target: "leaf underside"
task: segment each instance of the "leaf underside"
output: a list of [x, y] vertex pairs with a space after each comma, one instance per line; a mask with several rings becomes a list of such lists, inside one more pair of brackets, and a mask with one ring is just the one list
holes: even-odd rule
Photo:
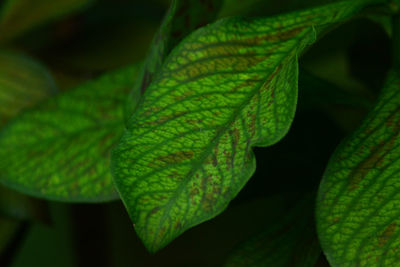
[[393, 71], [389, 76], [385, 86], [376, 104], [357, 131], [340, 144], [329, 163], [320, 186], [317, 204], [317, 222], [318, 232], [322, 246], [327, 257], [332, 266], [397, 266], [400, 261], [400, 253], [398, 249], [400, 242], [400, 214], [398, 208], [400, 204], [400, 135], [400, 73]]
[[124, 130], [123, 115], [123, 107], [127, 96], [137, 73], [137, 66], [132, 66], [104, 76], [49, 100], [22, 114], [0, 132], [0, 181], [6, 185], [24, 193], [48, 199], [67, 201], [93, 202], [110, 200], [118, 198], [109, 169], [110, 150], [119, 140]]
[[186, 230], [221, 213], [245, 184], [255, 170], [255, 159], [250, 147], [273, 145], [287, 133], [293, 119], [297, 100], [297, 81], [298, 67], [297, 58], [305, 46], [315, 40], [314, 26], [323, 25], [341, 21], [350, 17], [371, 1], [346, 1], [340, 3], [272, 18], [232, 18], [220, 20], [193, 33], [173, 50], [147, 90], [139, 104], [118, 147], [114, 150], [112, 158], [112, 170], [118, 190], [135, 226], [137, 232], [150, 252], [157, 251]]

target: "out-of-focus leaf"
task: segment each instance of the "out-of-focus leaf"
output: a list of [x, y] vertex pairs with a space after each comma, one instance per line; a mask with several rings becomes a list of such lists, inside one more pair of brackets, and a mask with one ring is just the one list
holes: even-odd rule
[[321, 251], [314, 226], [314, 218], [313, 214], [314, 206], [314, 197], [309, 196], [301, 200], [289, 211], [283, 210], [284, 214], [278, 219], [270, 222], [265, 228], [263, 232], [257, 234], [247, 241], [238, 246], [231, 254], [227, 261], [225, 266], [234, 267], [245, 267], [249, 266], [256, 267], [268, 266], [281, 267], [312, 267], [316, 262]]
[[303, 91], [302, 94], [304, 98], [308, 105], [312, 106], [319, 105], [341, 105], [359, 108], [362, 109], [367, 110], [373, 106], [373, 100], [356, 94], [353, 92], [349, 92], [339, 87], [312, 74], [305, 70], [301, 70], [299, 77], [299, 86], [303, 87]]
[[302, 69], [299, 76], [299, 109], [317, 109], [322, 110], [328, 114], [336, 123], [339, 127], [347, 132], [354, 130], [367, 113], [373, 106], [374, 100], [362, 94], [357, 94], [353, 91], [345, 90], [337, 86], [330, 82], [320, 78]]
[[1, 6], [0, 15], [0, 42], [4, 42], [19, 36], [29, 30], [61, 16], [63, 16], [89, 6], [94, 0], [8, 0]]
[[117, 187], [133, 221], [137, 232], [148, 249], [154, 253], [189, 228], [215, 216], [224, 210], [231, 199], [235, 197], [255, 171], [255, 160], [251, 146], [269, 146], [279, 141], [288, 131], [295, 113], [297, 97], [298, 56], [307, 45], [316, 40], [316, 26], [325, 27], [350, 18], [364, 7], [378, 1], [362, 1], [358, 0], [339, 3], [271, 18], [233, 18], [220, 20], [193, 33], [173, 50], [147, 90], [129, 124], [120, 144], [113, 152], [113, 172]]
[[360, 128], [344, 141], [337, 149], [330, 161], [320, 185], [317, 204], [317, 224], [319, 237], [326, 256], [332, 266], [396, 266], [400, 261], [400, 254], [398, 248], [400, 244], [400, 216], [398, 211], [400, 186], [400, 164], [399, 159], [400, 149], [400, 75], [398, 71], [392, 71], [389, 76], [376, 105], [366, 118]]
[[153, 79], [155, 74], [159, 71], [166, 57], [170, 52], [172, 48], [176, 46], [181, 40], [194, 30], [211, 22], [215, 19], [223, 0], [206, 0], [202, 1], [194, 0], [172, 0], [171, 5], [159, 29], [154, 38], [148, 55], [141, 70], [140, 74], [132, 90], [130, 97], [127, 102], [126, 113], [126, 118], [129, 119], [136, 107], [141, 95], [143, 94]]
[[127, 1], [109, 1], [100, 0], [94, 6], [87, 10], [80, 16], [65, 19], [40, 30], [28, 35], [24, 39], [18, 40], [23, 47], [36, 40], [36, 35], [45, 34], [47, 28], [51, 29], [46, 34], [52, 36], [50, 42], [44, 42], [42, 46], [36, 46], [45, 60], [58, 69], [75, 73], [88, 73], [102, 71], [107, 71], [125, 66], [134, 62], [142, 61], [145, 57], [155, 33], [159, 26], [166, 8], [152, 0], [148, 1], [137, 0]]
[[91, 31], [85, 32], [84, 37], [81, 37], [78, 42], [73, 42], [70, 46], [66, 47], [63, 43], [59, 46], [54, 47], [52, 52], [45, 56], [48, 61], [57, 69], [68, 71], [71, 70], [72, 73], [81, 73], [107, 71], [143, 60], [154, 33], [158, 25], [157, 23], [144, 20], [136, 20], [134, 21], [124, 21], [117, 25], [112, 29], [104, 29], [101, 31]]
[[0, 132], [0, 179], [2, 183], [21, 192], [43, 198], [67, 201], [83, 201], [87, 202], [104, 201], [119, 198], [114, 188], [109, 168], [109, 156], [110, 150], [119, 139], [124, 129], [123, 120], [123, 104], [137, 74], [137, 66], [132, 66], [103, 76], [49, 100], [22, 114]]
[[324, 5], [334, 3], [342, 0], [309, 0], [305, 1], [301, 0], [285, 0], [284, 3], [280, 0], [225, 0], [218, 17], [224, 17], [242, 15], [273, 15], [292, 11], [307, 8], [311, 8], [320, 5]]
[[253, 11], [251, 10], [257, 9], [261, 7], [269, 6], [270, 11], [271, 10], [275, 8], [272, 6], [275, 2], [271, 0], [226, 0], [222, 1], [224, 2], [220, 11], [218, 15], [220, 18], [239, 15], [247, 15]]
[[56, 93], [56, 86], [52, 77], [44, 67], [30, 58], [19, 54], [0, 50], [0, 128], [11, 118], [17, 115], [22, 109], [27, 108]]

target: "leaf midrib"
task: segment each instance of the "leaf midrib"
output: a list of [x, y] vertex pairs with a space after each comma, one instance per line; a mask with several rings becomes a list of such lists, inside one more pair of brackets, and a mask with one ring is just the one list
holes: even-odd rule
[[[232, 115], [227, 121], [226, 126], [217, 131], [217, 133], [205, 150], [199, 157], [199, 160], [193, 164], [194, 168], [190, 169], [189, 171], [182, 180], [181, 184], [178, 187], [174, 192], [173, 197], [171, 197], [167, 204], [164, 205], [163, 210], [163, 215], [160, 220], [156, 234], [154, 236], [158, 237], [160, 230], [168, 215], [166, 211], [170, 209], [172, 205], [176, 200], [181, 193], [183, 189], [188, 183], [196, 172], [201, 168], [204, 162], [209, 155], [211, 150], [223, 135], [231, 126], [237, 119], [240, 113], [244, 107], [248, 105], [260, 89], [260, 88], [266, 81], [260, 82], [260, 86], [258, 86], [253, 90], [249, 92], [249, 97], [243, 101], [243, 103], [236, 108]], [[297, 40], [292, 47], [297, 47], [297, 45], [303, 41], [312, 28], [306, 26], [303, 32], [298, 36]], [[290, 60], [291, 56], [295, 56], [296, 52], [296, 48], [289, 52], [295, 53], [291, 55], [282, 56], [282, 60], [279, 61], [272, 69], [276, 68], [281, 65], [285, 63], [285, 59]], [[154, 238], [152, 248], [156, 242], [156, 238]], [[187, 229], [191, 226], [189, 225], [185, 227]], [[268, 77], [265, 78], [268, 80]]]

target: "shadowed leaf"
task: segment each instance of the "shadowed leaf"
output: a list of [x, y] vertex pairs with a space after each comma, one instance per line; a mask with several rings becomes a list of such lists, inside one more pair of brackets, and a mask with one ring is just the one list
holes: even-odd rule
[[148, 249], [153, 252], [161, 248], [189, 228], [213, 217], [222, 212], [255, 171], [255, 160], [251, 146], [269, 146], [279, 141], [288, 131], [294, 116], [297, 99], [298, 56], [307, 45], [315, 41], [316, 35], [315, 27], [340, 22], [350, 17], [371, 1], [345, 1], [340, 3], [272, 18], [233, 18], [220, 20], [193, 33], [173, 50], [147, 90], [129, 124], [120, 144], [113, 153], [113, 172], [119, 192], [135, 225], [135, 229]]
[[320, 186], [317, 207], [317, 221], [318, 231], [322, 246], [331, 266], [396, 266], [400, 260], [400, 254], [398, 250], [400, 243], [400, 232], [398, 226], [400, 222], [399, 206], [400, 172], [400, 136], [400, 73], [392, 71], [389, 76], [386, 85], [373, 109], [366, 118], [359, 129], [344, 141], [337, 149], [329, 163]]
[[156, 74], [160, 69], [166, 57], [179, 42], [191, 32], [211, 22], [215, 19], [218, 12], [222, 4], [222, 0], [173, 0], [169, 9], [159, 29], [154, 38], [147, 57], [141, 69], [139, 77], [136, 81], [131, 93], [126, 109], [126, 114], [127, 120], [131, 116], [136, 107], [141, 95], [144, 93]]
[[56, 86], [52, 77], [44, 67], [28, 57], [15, 53], [4, 51], [0, 51], [0, 128], [11, 118], [17, 115], [22, 109], [27, 108], [56, 93]]
[[2, 183], [24, 193], [44, 198], [68, 201], [83, 201], [87, 202], [104, 201], [119, 198], [114, 188], [109, 168], [109, 154], [111, 149], [121, 136], [124, 128], [123, 123], [123, 105], [137, 72], [137, 66], [132, 66], [106, 75], [96, 80], [82, 85], [75, 89], [53, 98], [22, 114], [0, 132], [0, 178]]
[[3, 3], [0, 12], [0, 42], [7, 41], [16, 37], [35, 27], [43, 24], [58, 17], [80, 9], [90, 4], [94, 0], [15, 0], [8, 0]]
[[245, 267], [249, 266], [260, 267], [264, 266], [285, 267], [312, 267], [316, 262], [321, 252], [314, 226], [313, 206], [314, 196], [309, 196], [300, 200], [294, 200], [295, 206], [288, 210], [282, 210], [281, 217], [276, 220], [271, 221], [270, 224], [266, 225], [263, 231], [257, 234], [250, 239], [239, 246], [232, 252], [225, 265], [231, 267]]

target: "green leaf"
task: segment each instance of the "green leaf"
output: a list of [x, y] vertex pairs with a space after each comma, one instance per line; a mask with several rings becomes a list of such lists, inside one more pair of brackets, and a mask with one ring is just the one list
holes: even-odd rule
[[133, 221], [137, 232], [149, 251], [153, 252], [163, 247], [187, 229], [213, 217], [222, 212], [255, 171], [255, 160], [251, 146], [269, 146], [279, 141], [288, 131], [294, 116], [297, 99], [298, 56], [306, 46], [315, 40], [315, 26], [328, 24], [344, 20], [353, 15], [369, 1], [346, 1], [342, 3], [271, 18], [236, 18], [224, 19], [201, 29], [192, 34], [173, 50], [141, 101], [118, 147], [113, 153], [113, 172], [117, 187]]
[[308, 195], [302, 199], [293, 199], [292, 203], [296, 203], [290, 210], [282, 209], [280, 216], [270, 222], [265, 226], [264, 230], [243, 243], [234, 250], [229, 257], [225, 265], [231, 267], [264, 266], [285, 267], [289, 266], [298, 267], [312, 267], [316, 263], [321, 251], [314, 226], [313, 205], [315, 197]]
[[127, 102], [126, 111], [126, 116], [128, 120], [137, 106], [140, 96], [144, 93], [156, 74], [160, 69], [166, 57], [177, 44], [185, 37], [194, 30], [211, 22], [215, 19], [218, 12], [222, 4], [222, 0], [206, 0], [202, 1], [194, 0], [173, 0], [169, 9], [159, 29], [154, 38], [148, 55], [143, 65], [139, 76], [131, 92], [130, 97]]
[[123, 121], [123, 105], [137, 73], [137, 66], [132, 66], [104, 76], [49, 100], [19, 116], [0, 133], [0, 179], [2, 183], [21, 192], [42, 198], [66, 201], [79, 201], [90, 202], [111, 200], [118, 197], [113, 185], [112, 179], [109, 169], [109, 151], [119, 140], [124, 130]]
[[0, 11], [0, 42], [4, 42], [19, 36], [29, 30], [59, 17], [88, 6], [94, 0], [33, 0], [9, 0], [4, 2]]
[[0, 128], [11, 118], [17, 115], [22, 109], [27, 108], [55, 94], [57, 90], [54, 80], [47, 70], [41, 65], [30, 58], [16, 53], [0, 50]]
[[317, 224], [319, 237], [324, 251], [329, 261], [332, 266], [397, 266], [400, 261], [400, 255], [398, 249], [400, 242], [400, 217], [399, 213], [400, 165], [399, 159], [400, 149], [400, 72], [391, 72], [376, 104], [357, 131], [340, 144], [329, 163], [320, 186], [317, 204]]

